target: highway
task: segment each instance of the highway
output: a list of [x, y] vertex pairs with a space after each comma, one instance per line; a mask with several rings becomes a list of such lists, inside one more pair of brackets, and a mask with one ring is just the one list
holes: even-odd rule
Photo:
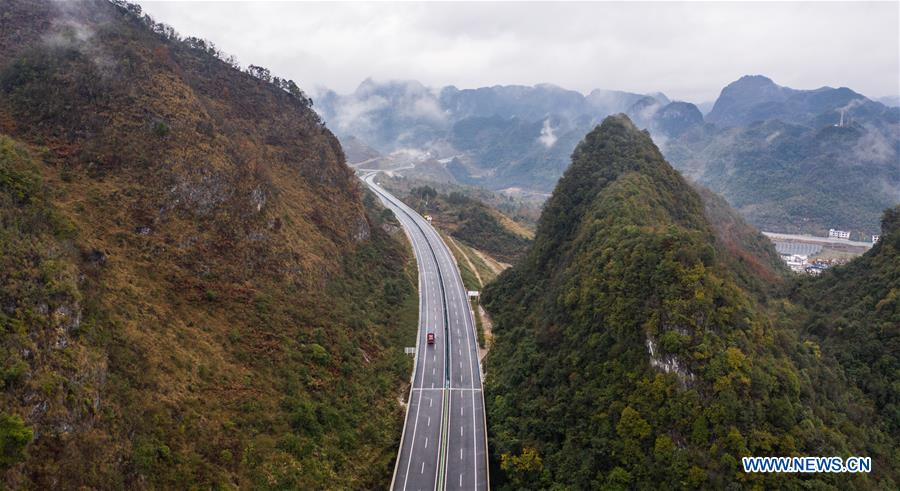
[[[481, 368], [478, 361], [475, 324], [458, 268], [449, 249], [428, 221], [375, 183], [376, 172], [365, 174], [362, 179], [400, 221], [413, 248], [418, 265], [419, 285], [419, 327], [415, 359], [406, 417], [391, 487], [396, 490], [487, 490], [489, 483]], [[427, 344], [426, 335], [429, 331], [435, 334], [434, 345]]]

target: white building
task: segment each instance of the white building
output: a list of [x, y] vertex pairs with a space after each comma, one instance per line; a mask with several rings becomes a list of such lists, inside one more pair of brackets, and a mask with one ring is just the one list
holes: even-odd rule
[[850, 232], [846, 231], [838, 230], [834, 229], [830, 229], [829, 232], [829, 237], [832, 238], [846, 239], [850, 240]]
[[781, 257], [789, 267], [792, 270], [796, 272], [804, 272], [808, 264], [808, 256], [804, 255], [790, 254], [783, 254]]

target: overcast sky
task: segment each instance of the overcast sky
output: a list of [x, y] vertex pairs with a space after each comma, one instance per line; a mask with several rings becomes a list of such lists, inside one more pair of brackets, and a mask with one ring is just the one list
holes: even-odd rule
[[488, 85], [551, 83], [586, 93], [595, 87], [643, 92], [662, 91], [672, 98], [698, 102], [714, 100], [723, 86], [744, 74], [765, 74], [779, 84], [799, 88], [845, 85], [870, 97], [900, 94], [900, 2], [862, 3], [405, 3], [160, 2], [140, 0], [143, 10], [182, 33], [210, 39], [222, 50], [237, 57], [243, 66], [252, 63], [270, 68], [273, 74], [294, 79], [303, 89], [315, 93], [317, 87], [327, 87], [343, 93], [351, 91], [364, 79], [416, 79], [433, 88], [451, 84], [464, 89]]

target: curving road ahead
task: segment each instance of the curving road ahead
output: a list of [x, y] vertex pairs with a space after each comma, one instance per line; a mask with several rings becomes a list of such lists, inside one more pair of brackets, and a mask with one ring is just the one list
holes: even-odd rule
[[[391, 487], [396, 490], [488, 490], [487, 451], [481, 369], [477, 355], [477, 339], [472, 314], [461, 278], [451, 252], [430, 224], [421, 216], [374, 182], [376, 171], [364, 175], [363, 180], [400, 221], [413, 247], [418, 264], [420, 301], [420, 321], [410, 395], [404, 429]], [[435, 343], [429, 346], [425, 340], [428, 332], [435, 333]]]

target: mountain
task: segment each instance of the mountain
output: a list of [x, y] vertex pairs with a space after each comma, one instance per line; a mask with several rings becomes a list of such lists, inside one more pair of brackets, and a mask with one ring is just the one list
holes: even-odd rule
[[377, 82], [368, 78], [360, 84], [351, 95], [342, 96], [328, 90], [318, 98], [317, 110], [340, 137], [353, 136], [380, 152], [385, 153], [402, 148], [424, 148], [444, 134], [450, 123], [436, 94], [417, 81], [399, 81]]
[[[604, 91], [597, 89], [583, 99], [580, 110], [566, 107], [556, 111], [549, 107], [546, 117], [531, 121], [524, 116], [513, 116], [505, 122], [496, 117], [475, 119], [471, 118], [464, 119], [454, 125], [450, 141], [453, 147], [465, 151], [464, 155], [453, 169], [455, 177], [462, 182], [497, 189], [520, 188], [544, 191], [551, 189], [567, 166], [573, 149], [591, 127], [607, 115], [624, 110], [630, 101], [650, 101], [654, 104], [668, 105], [668, 99], [661, 93], [649, 96], [617, 91]], [[495, 133], [497, 126], [504, 126], [512, 130]]]
[[529, 121], [517, 117], [507, 118], [493, 116], [489, 117], [469, 117], [454, 124], [448, 140], [452, 147], [463, 153], [452, 160], [448, 168], [459, 182], [497, 189], [516, 187], [530, 189], [545, 189], [554, 183], [565, 166], [565, 161], [576, 143], [582, 136], [590, 120], [584, 119], [573, 122], [563, 118], [549, 116], [543, 120]]
[[875, 100], [889, 107], [900, 107], [900, 95], [894, 95], [892, 96], [886, 96], [880, 97]]
[[[448, 140], [452, 148], [462, 152], [449, 167], [455, 178], [463, 183], [483, 186], [494, 189], [520, 188], [542, 190], [550, 190], [568, 165], [571, 153], [577, 144], [594, 124], [609, 114], [645, 105], [648, 125], [667, 134], [676, 135], [696, 124], [702, 124], [702, 117], [692, 104], [671, 101], [664, 94], [642, 95], [617, 91], [594, 90], [586, 98], [577, 93], [546, 85], [540, 85], [531, 90], [519, 91], [524, 109], [463, 118], [454, 124]], [[481, 110], [488, 114], [492, 110]], [[482, 107], [496, 107], [488, 104]]]
[[416, 81], [398, 81], [376, 82], [368, 78], [352, 94], [340, 95], [326, 90], [317, 97], [317, 111], [343, 141], [361, 141], [383, 154], [414, 149], [425, 155], [446, 160], [447, 169], [459, 183], [479, 185], [494, 189], [517, 187], [543, 191], [550, 190], [564, 169], [574, 146], [595, 123], [611, 113], [624, 111], [644, 97], [667, 105], [670, 101], [661, 92], [650, 96], [618, 91], [594, 90], [587, 96], [549, 84], [530, 86], [509, 85], [464, 89], [448, 86], [432, 91]]
[[0, 210], [0, 440], [0, 487], [14, 489], [247, 488], [378, 488], [387, 486], [404, 413], [396, 398], [407, 381], [412, 362], [395, 347], [410, 344], [415, 332], [416, 297], [406, 265], [411, 258], [398, 228], [362, 189], [345, 162], [339, 141], [324, 126], [297, 85], [254, 65], [242, 72], [207, 41], [185, 37], [141, 14], [140, 7], [120, 1], [55, 2], [47, 0], [8, 0], [0, 3]]
[[762, 75], [747, 75], [725, 87], [706, 116], [694, 103], [674, 101], [659, 93], [646, 95], [597, 89], [586, 96], [548, 84], [533, 86], [499, 86], [460, 90], [452, 86], [433, 91], [416, 82], [364, 82], [353, 94], [342, 96], [329, 92], [318, 98], [320, 113], [353, 149], [364, 141], [383, 154], [412, 147], [426, 160], [434, 157], [444, 169], [437, 174], [461, 183], [497, 190], [520, 189], [548, 193], [567, 167], [572, 150], [590, 129], [607, 115], [624, 111], [638, 127], [648, 129], [672, 165], [692, 180], [725, 197], [753, 225], [771, 231], [821, 234], [831, 228], [850, 230], [858, 237], [877, 233], [881, 211], [900, 202], [900, 109], [875, 102], [848, 88], [795, 89], [781, 86]]
[[737, 283], [743, 288], [759, 295], [776, 291], [785, 285], [785, 281], [789, 276], [786, 265], [769, 240], [755, 228], [747, 223], [741, 215], [729, 205], [725, 199], [706, 188], [693, 183], [692, 186], [699, 195], [704, 205], [704, 214], [716, 237], [715, 246], [722, 257], [728, 257], [729, 268], [734, 275]]
[[568, 90], [549, 84], [541, 84], [534, 86], [524, 86], [514, 85], [485, 87], [461, 90], [451, 86], [441, 89], [439, 98], [442, 107], [458, 121], [470, 117], [493, 117], [510, 118], [514, 117], [526, 120], [539, 120], [550, 114], [564, 115], [572, 117], [584, 114], [584, 96], [579, 92]]
[[696, 105], [687, 102], [677, 101], [666, 105], [660, 109], [654, 117], [656, 127], [664, 134], [670, 137], [677, 137], [692, 128], [703, 124], [703, 117]]
[[[891, 437], [886, 423], [894, 414], [876, 409], [870, 392], [847, 381], [851, 368], [835, 361], [837, 355], [802, 334], [790, 314], [792, 309], [778, 294], [784, 271], [769, 243], [718, 200], [697, 192], [664, 159], [647, 132], [639, 130], [624, 114], [607, 118], [581, 141], [541, 215], [533, 245], [526, 257], [485, 289], [482, 301], [493, 317], [494, 344], [485, 362], [486, 397], [493, 467], [492, 479], [497, 489], [598, 489], [770, 487], [853, 488], [892, 487], [896, 481], [897, 440]], [[881, 464], [870, 476], [745, 474], [740, 467], [741, 457], [750, 455], [868, 455]]]
[[853, 109], [856, 114], [873, 112], [878, 113], [883, 112], [883, 105], [876, 103], [845, 87], [839, 88], [824, 87], [813, 90], [798, 90], [777, 85], [769, 78], [759, 75], [743, 76], [723, 89], [713, 108], [706, 117], [706, 121], [721, 127], [747, 126], [755, 122], [776, 119], [789, 123], [808, 124], [813, 119], [827, 112], [836, 111], [840, 113]]
[[[595, 114], [601, 114], [606, 115], [624, 112], [639, 100], [648, 97], [655, 99], [653, 96], [620, 91], [616, 91], [599, 89], [594, 89], [585, 97], [585, 101], [591, 107]], [[666, 97], [661, 103], [669, 101]]]
[[352, 164], [369, 161], [379, 158], [382, 155], [377, 151], [370, 147], [364, 142], [351, 135], [342, 139], [341, 145], [345, 153], [347, 162]]
[[762, 116], [756, 119], [758, 113], [782, 103], [793, 93], [793, 89], [779, 86], [770, 79], [761, 75], [746, 75], [723, 88], [713, 107], [706, 117], [709, 122], [722, 126], [732, 126], [749, 123], [761, 119], [769, 119]]
[[[723, 127], [712, 124], [693, 126], [675, 138], [665, 141], [665, 154], [672, 164], [690, 178], [722, 195], [753, 224], [766, 230], [822, 234], [832, 227], [867, 235], [877, 233], [880, 215], [883, 210], [900, 202], [900, 111], [861, 97], [848, 102], [843, 89], [820, 89], [816, 91], [796, 91], [767, 83], [759, 90], [759, 78], [752, 78], [756, 91], [734, 90], [734, 86], [744, 87], [746, 76], [725, 89], [716, 106], [720, 111], [718, 116], [708, 115], [707, 120], [720, 121], [738, 115], [745, 120], [755, 120], [764, 104], [757, 105], [743, 113], [735, 108], [748, 105], [735, 102], [736, 94], [789, 94], [778, 110], [767, 114], [774, 118], [748, 123], [744, 126]], [[796, 105], [792, 101], [831, 101], [826, 104]]]
[[628, 109], [627, 114], [637, 126], [646, 128], [658, 138], [666, 139], [676, 137], [695, 127], [703, 125], [703, 116], [699, 109], [693, 104], [680, 101], [663, 103], [656, 99], [646, 97], [639, 100]]
[[882, 220], [880, 239], [869, 252], [842, 268], [835, 268], [820, 276], [799, 282], [792, 290], [790, 298], [805, 309], [802, 326], [824, 350], [834, 354], [846, 371], [848, 379], [871, 397], [875, 410], [888, 416], [886, 420], [893, 442], [900, 441], [900, 388], [897, 383], [900, 366], [900, 205], [886, 211]]
[[[376, 81], [368, 78], [351, 94], [341, 95], [325, 89], [317, 97], [316, 110], [341, 138], [351, 135], [361, 139], [382, 153], [414, 145], [424, 146], [446, 136], [440, 132], [449, 130], [453, 124], [470, 119], [478, 120], [485, 118], [516, 119], [531, 123], [540, 122], [549, 117], [571, 121], [584, 117], [598, 119], [612, 113], [624, 111], [644, 95], [615, 91], [594, 90], [589, 96], [549, 84], [539, 84], [534, 86], [500, 85], [470, 89], [458, 89], [454, 85], [432, 90], [413, 80]], [[654, 96], [665, 103], [669, 102], [665, 95], [659, 93]]]

